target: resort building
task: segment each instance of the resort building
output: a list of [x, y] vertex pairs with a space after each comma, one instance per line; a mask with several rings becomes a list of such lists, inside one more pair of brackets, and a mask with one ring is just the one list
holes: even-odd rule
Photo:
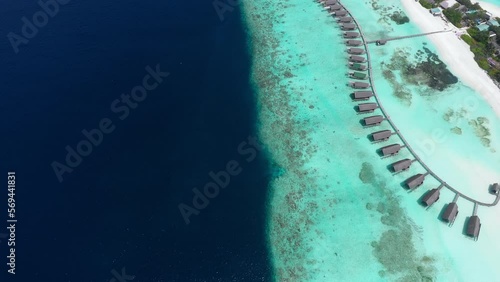
[[384, 156], [389, 156], [396, 155], [400, 150], [402, 148], [401, 145], [397, 144], [393, 144], [381, 148], [380, 151], [383, 157]]
[[496, 183], [495, 183], [491, 185], [490, 192], [493, 194], [498, 194], [500, 191], [500, 184]]
[[347, 15], [347, 11], [343, 10], [338, 10], [340, 11], [336, 11], [329, 14], [339, 17], [337, 16], [343, 16]]
[[438, 188], [434, 188], [434, 189], [429, 190], [422, 199], [421, 202], [423, 205], [429, 207], [439, 199], [440, 193], [439, 189]]
[[373, 92], [369, 91], [357, 91], [353, 93], [353, 100], [358, 101], [363, 100], [367, 100], [373, 96], [374, 95]]
[[341, 24], [341, 29], [346, 30], [353, 30], [357, 28], [355, 24], [349, 23], [343, 23], [345, 24]]
[[365, 53], [365, 49], [361, 48], [348, 48], [348, 53], [356, 55], [360, 55]]
[[458, 3], [454, 0], [447, 0], [442, 2], [441, 1], [440, 6], [441, 8], [445, 9], [449, 8], [453, 6]]
[[378, 108], [378, 104], [376, 103], [362, 103], [358, 105], [358, 112], [363, 113], [369, 113], [374, 111], [374, 110]]
[[418, 174], [408, 178], [405, 182], [405, 183], [409, 189], [413, 189], [418, 187], [423, 184], [423, 183], [425, 179], [425, 175], [423, 174]]
[[381, 124], [381, 123], [384, 119], [384, 117], [380, 115], [375, 115], [377, 116], [372, 116], [364, 118], [363, 121], [366, 127], [367, 126], [372, 126]]
[[479, 31], [487, 31], [489, 29], [489, 25], [485, 24], [481, 24], [476, 26]]
[[346, 43], [348, 46], [359, 46], [363, 44], [363, 42], [359, 40], [347, 40]]
[[432, 8], [431, 10], [430, 8], [430, 13], [434, 16], [441, 16], [442, 12], [440, 8]]
[[442, 220], [451, 224], [453, 223], [458, 213], [458, 205], [454, 202], [452, 202], [448, 204], [445, 210], [442, 215]]
[[466, 234], [471, 237], [472, 237], [476, 240], [478, 238], [481, 226], [480, 220], [478, 216], [476, 215], [474, 215], [469, 218], [467, 225], [467, 227]]
[[358, 63], [362, 63], [366, 61], [366, 58], [360, 56], [352, 55], [354, 56], [349, 56], [349, 60], [352, 62]]
[[383, 131], [379, 131], [372, 133], [371, 138], [374, 141], [383, 141], [387, 140], [392, 136], [392, 132], [389, 130], [381, 130]]
[[345, 37], [343, 38], [357, 38], [361, 35], [357, 32], [345, 32], [343, 36]]
[[392, 164], [391, 167], [393, 172], [398, 172], [409, 169], [412, 163], [413, 162], [409, 159], [405, 159], [398, 161]]

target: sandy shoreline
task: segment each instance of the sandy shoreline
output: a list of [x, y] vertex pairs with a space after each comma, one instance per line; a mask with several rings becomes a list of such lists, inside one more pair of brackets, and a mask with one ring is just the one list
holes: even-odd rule
[[[500, 117], [500, 90], [489, 77], [484, 70], [481, 69], [474, 60], [474, 56], [465, 42], [459, 38], [458, 34], [466, 32], [455, 27], [451, 23], [447, 23], [443, 18], [432, 16], [427, 9], [423, 8], [419, 3], [411, 0], [401, 0], [405, 12], [413, 23], [414, 23], [424, 32], [428, 32], [440, 30], [452, 30], [452, 32], [433, 35], [429, 35], [428, 37], [436, 47], [440, 58], [449, 68], [462, 82], [481, 94], [481, 95], [494, 110], [498, 117]], [[483, 8], [488, 10], [485, 5]], [[480, 5], [484, 5], [481, 1]], [[491, 11], [492, 15], [495, 12]]]
[[493, 4], [481, 1], [472, 1], [472, 3], [479, 3], [481, 7], [489, 12], [495, 17], [500, 17], [500, 7], [497, 6]]

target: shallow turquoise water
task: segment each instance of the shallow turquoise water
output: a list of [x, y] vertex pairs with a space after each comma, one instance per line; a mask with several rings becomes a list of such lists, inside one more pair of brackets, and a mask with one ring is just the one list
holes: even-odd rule
[[[491, 246], [492, 238], [500, 234], [492, 228], [495, 223], [491, 209], [480, 208], [479, 213], [484, 223], [480, 241], [474, 242], [462, 236], [463, 221], [472, 211], [472, 204], [459, 200], [460, 213], [455, 224], [451, 229], [436, 219], [443, 206], [453, 198], [451, 191], [443, 190], [439, 202], [426, 211], [416, 203], [425, 190], [438, 186], [438, 182], [430, 178], [416, 192], [409, 194], [399, 184], [414, 173], [423, 172], [423, 168], [416, 164], [407, 172], [392, 176], [387, 169], [387, 164], [411, 155], [405, 149], [395, 158], [381, 159], [374, 151], [382, 145], [371, 144], [366, 137], [376, 129], [362, 129], [350, 95], [346, 49], [337, 24], [315, 1], [292, 0], [276, 2], [263, 0], [242, 3], [250, 33], [254, 58], [253, 81], [258, 92], [260, 137], [266, 143], [278, 172], [272, 183], [269, 205], [269, 247], [273, 256], [277, 281], [418, 281], [428, 279], [452, 281], [468, 281], [481, 270], [482, 279], [493, 278], [498, 271], [494, 264], [499, 246]], [[494, 200], [486, 191], [486, 184], [500, 177], [494, 169], [500, 167], [500, 160], [495, 149], [500, 148], [498, 119], [482, 98], [471, 89], [460, 82], [443, 91], [432, 90], [425, 85], [405, 85], [399, 70], [392, 71], [396, 80], [390, 81], [383, 77], [386, 66], [397, 52], [408, 52], [407, 59], [416, 63], [415, 53], [425, 47], [434, 52], [435, 48], [424, 38], [392, 42], [384, 47], [371, 46], [376, 87], [387, 110], [427, 164], [448, 182], [460, 190], [488, 201]], [[344, 2], [359, 20], [368, 39], [418, 33], [418, 28], [410, 24], [396, 26], [388, 16], [400, 6], [399, 1], [367, 2], [357, 0]], [[488, 136], [473, 123], [479, 116], [488, 119]], [[411, 96], [402, 99], [393, 94], [396, 87], [403, 87]], [[443, 115], [451, 110], [457, 114]], [[470, 255], [479, 258], [471, 262]], [[378, 130], [388, 128], [384, 123]], [[399, 141], [393, 137], [390, 143]]]
[[500, 0], [482, 0], [480, 1], [490, 3], [495, 5], [500, 6]]

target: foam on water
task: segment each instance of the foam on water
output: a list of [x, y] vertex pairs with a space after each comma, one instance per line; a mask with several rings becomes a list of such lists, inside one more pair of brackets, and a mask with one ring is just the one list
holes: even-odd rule
[[[269, 242], [277, 281], [381, 281], [461, 280], [469, 281], [473, 278], [492, 279], [499, 270], [494, 266], [500, 246], [492, 246], [493, 238], [500, 236], [500, 230], [494, 230], [495, 222], [491, 211], [498, 208], [479, 208], [483, 226], [479, 241], [473, 242], [462, 235], [464, 219], [472, 213], [472, 204], [459, 200], [460, 213], [454, 226], [450, 228], [437, 219], [444, 203], [452, 201], [453, 193], [443, 188], [439, 203], [426, 210], [416, 203], [423, 192], [439, 184], [429, 176], [422, 188], [409, 195], [400, 184], [411, 175], [425, 171], [415, 163], [409, 171], [392, 176], [386, 167], [394, 161], [411, 156], [405, 149], [395, 158], [381, 160], [374, 151], [382, 145], [372, 145], [366, 136], [374, 131], [388, 128], [387, 124], [377, 128], [363, 129], [359, 121], [363, 116], [357, 115], [349, 95], [346, 47], [336, 22], [313, 0], [297, 0], [279, 1], [257, 0], [242, 2], [252, 45], [253, 59], [253, 79], [258, 95], [261, 139], [266, 143], [276, 168], [269, 201]], [[435, 53], [435, 48], [423, 37], [393, 42], [383, 47], [371, 46], [376, 86], [386, 108], [410, 142], [418, 149], [426, 163], [448, 182], [462, 191], [485, 201], [493, 201], [493, 197], [486, 192], [487, 186], [497, 175], [500, 162], [497, 151], [500, 130], [494, 123], [499, 120], [480, 96], [459, 81], [443, 91], [434, 90], [425, 85], [405, 84], [400, 70], [391, 70], [395, 79], [385, 79], [384, 73], [393, 56], [403, 51], [411, 54], [408, 60], [412, 63], [426, 59], [426, 52], [416, 59], [415, 53], [425, 47]], [[393, 25], [389, 14], [398, 9], [398, 1], [368, 2], [357, 0], [344, 3], [359, 20], [368, 38], [419, 33], [418, 29], [410, 24]], [[478, 117], [486, 117], [489, 136], [477, 123]], [[394, 89], [402, 87], [412, 96], [397, 96]], [[460, 103], [468, 97], [474, 97], [474, 108]], [[438, 129], [440, 138], [432, 137]], [[476, 169], [469, 172], [472, 163]], [[392, 136], [391, 143], [399, 140]]]

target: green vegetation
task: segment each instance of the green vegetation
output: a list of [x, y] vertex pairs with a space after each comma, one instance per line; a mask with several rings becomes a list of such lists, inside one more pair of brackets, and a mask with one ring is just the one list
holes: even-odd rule
[[488, 75], [493, 79], [500, 82], [500, 70], [496, 68], [490, 66], [488, 61], [488, 57], [494, 57], [495, 47], [488, 40], [488, 36], [489, 32], [487, 31], [480, 32], [477, 28], [474, 27], [467, 30], [470, 36], [465, 34], [460, 37], [470, 46], [470, 50], [473, 52], [475, 60], [481, 68], [488, 72]]
[[430, 9], [434, 7], [433, 4], [430, 3], [425, 0], [419, 0], [419, 3], [425, 8]]
[[455, 4], [453, 7], [446, 9], [443, 10], [443, 13], [450, 22], [454, 25], [459, 28], [463, 26], [461, 24], [462, 18], [462, 13], [456, 9], [459, 7], [459, 4]]

